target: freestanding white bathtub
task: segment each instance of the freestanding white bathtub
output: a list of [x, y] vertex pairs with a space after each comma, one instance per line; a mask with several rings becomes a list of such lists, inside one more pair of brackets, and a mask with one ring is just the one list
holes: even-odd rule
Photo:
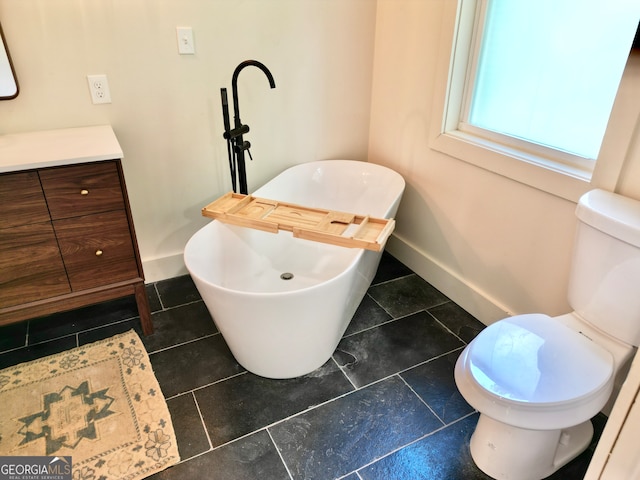
[[[290, 232], [271, 233], [226, 224], [213, 220], [194, 234], [185, 247], [184, 256], [185, 263], [215, 323], [238, 362], [251, 372], [268, 378], [291, 378], [309, 373], [321, 366], [330, 358], [375, 275], [382, 253], [343, 247], [294, 238]], [[305, 163], [289, 168], [254, 192], [254, 196], [314, 207], [348, 212], [382, 218], [394, 218], [406, 184], [399, 174], [385, 167], [365, 162], [342, 160], [330, 160]]]

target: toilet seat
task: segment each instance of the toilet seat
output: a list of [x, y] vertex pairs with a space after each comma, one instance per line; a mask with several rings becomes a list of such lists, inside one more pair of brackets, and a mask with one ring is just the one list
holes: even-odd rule
[[470, 404], [482, 412], [497, 420], [516, 426], [535, 429], [558, 428], [575, 425], [590, 418], [600, 410], [610, 395], [613, 383], [614, 363], [612, 354], [586, 337], [546, 315], [540, 314], [530, 314], [511, 317], [492, 324], [481, 332], [463, 351], [456, 366], [456, 381], [461, 392]]

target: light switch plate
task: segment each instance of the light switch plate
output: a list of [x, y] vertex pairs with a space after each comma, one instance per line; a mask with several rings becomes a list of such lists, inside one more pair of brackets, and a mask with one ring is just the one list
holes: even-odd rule
[[193, 31], [191, 27], [177, 27], [176, 29], [178, 46], [178, 50], [179, 54], [195, 54], [195, 47], [194, 42]]

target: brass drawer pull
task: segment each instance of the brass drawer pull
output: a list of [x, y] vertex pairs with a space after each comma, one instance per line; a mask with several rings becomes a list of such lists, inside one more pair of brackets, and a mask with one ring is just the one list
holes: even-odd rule
[[85, 189], [82, 189], [80, 192], [81, 195], [85, 196], [89, 194], [89, 191]]
[[103, 251], [99, 249], [97, 251], [96, 249], [95, 255], [99, 257], [100, 256], [103, 254]]

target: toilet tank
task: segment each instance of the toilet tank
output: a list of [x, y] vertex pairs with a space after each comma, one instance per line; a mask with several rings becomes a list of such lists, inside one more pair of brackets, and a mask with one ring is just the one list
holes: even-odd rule
[[568, 298], [573, 310], [586, 320], [602, 330], [624, 342], [636, 346], [640, 345], [640, 202], [617, 194], [597, 189], [587, 193], [580, 198], [576, 211], [578, 222], [570, 276]]

